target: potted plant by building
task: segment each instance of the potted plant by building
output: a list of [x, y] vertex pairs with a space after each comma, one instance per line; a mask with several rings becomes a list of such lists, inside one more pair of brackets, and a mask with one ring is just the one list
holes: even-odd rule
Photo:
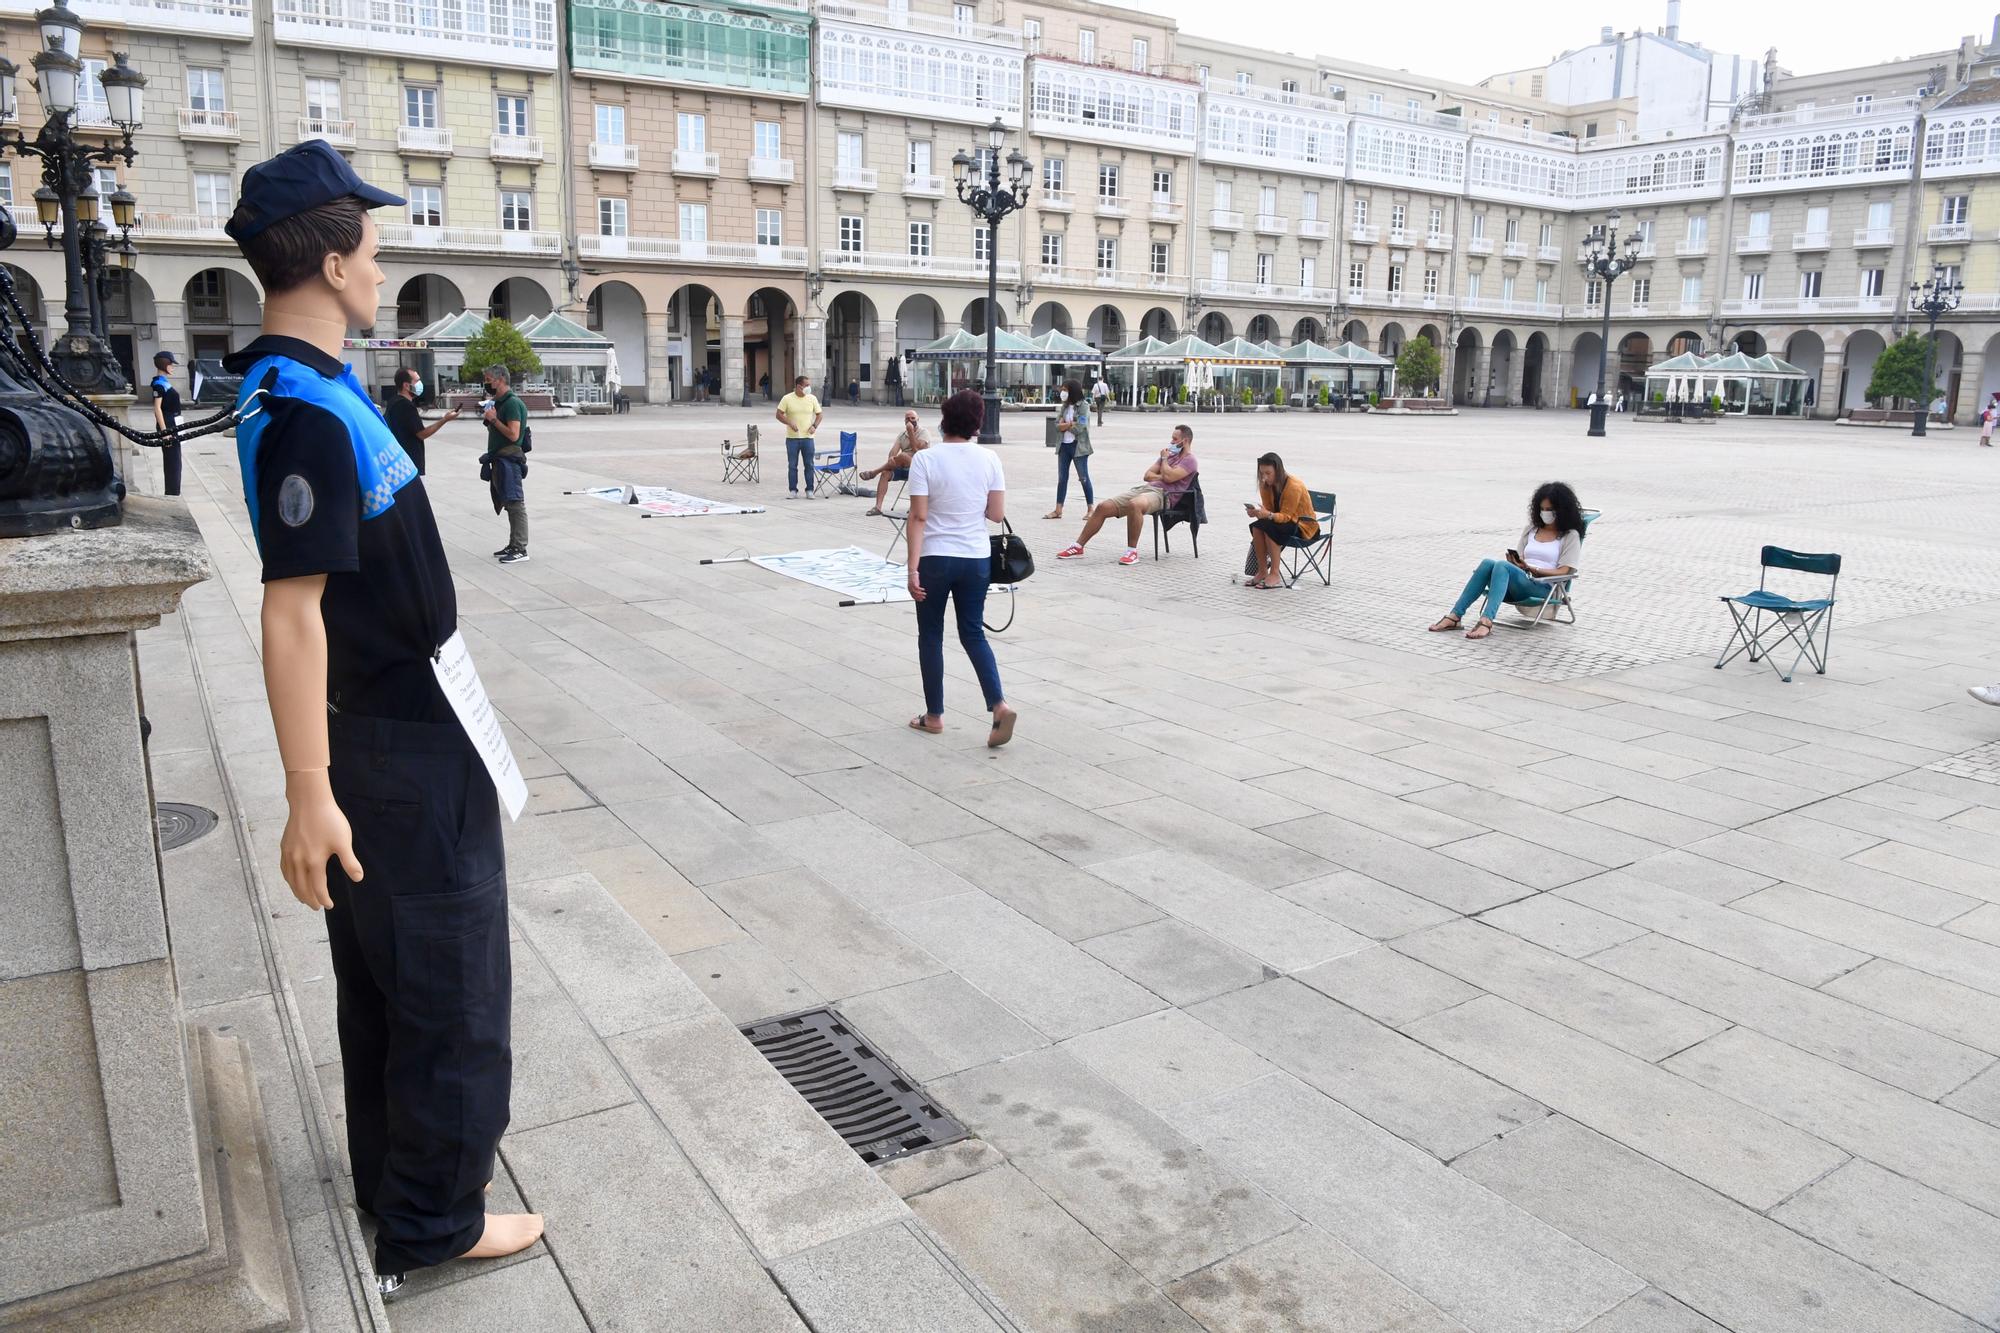
[[1256, 397], [1252, 388], [1246, 385], [1240, 391], [1240, 402], [1243, 409], [1248, 411], [1256, 405]]
[[[1405, 396], [1419, 398], [1433, 395], [1441, 377], [1442, 367], [1441, 357], [1426, 336], [1418, 335], [1406, 341], [1397, 357], [1396, 376]], [[1379, 400], [1379, 393], [1370, 393], [1371, 403]]]

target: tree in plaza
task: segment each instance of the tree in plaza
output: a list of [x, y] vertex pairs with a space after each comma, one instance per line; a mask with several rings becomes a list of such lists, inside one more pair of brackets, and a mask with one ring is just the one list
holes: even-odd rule
[[490, 318], [468, 342], [459, 375], [460, 379], [467, 382], [478, 380], [486, 367], [497, 364], [507, 366], [511, 380], [519, 381], [524, 375], [540, 371], [543, 367], [542, 360], [519, 329], [504, 319]]
[[1397, 358], [1396, 366], [1398, 381], [1404, 392], [1414, 396], [1425, 396], [1427, 390], [1434, 391], [1441, 379], [1442, 359], [1427, 337], [1418, 334], [1405, 342]]
[[1878, 357], [1865, 395], [1870, 401], [1889, 400], [1914, 403], [1929, 397], [1923, 384], [1928, 343], [1924, 335], [1912, 332], [1892, 343]]

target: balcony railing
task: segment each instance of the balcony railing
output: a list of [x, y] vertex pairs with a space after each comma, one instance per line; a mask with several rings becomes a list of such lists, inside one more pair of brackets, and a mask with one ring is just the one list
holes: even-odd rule
[[381, 3], [377, 0], [274, 0], [274, 31], [278, 42], [467, 62], [481, 66], [501, 65], [554, 70], [556, 64], [556, 28], [554, 0], [519, 0], [515, 5], [446, 7]]
[[766, 267], [803, 268], [806, 262], [806, 249], [800, 246], [760, 246], [752, 244], [635, 236], [607, 236], [585, 234], [578, 236], [578, 251], [583, 257], [685, 263], [706, 263], [722, 265], [756, 264]]
[[945, 181], [941, 176], [910, 173], [905, 173], [903, 181], [903, 193], [907, 195], [931, 197], [943, 197], [945, 193]]
[[1348, 302], [1359, 304], [1405, 308], [1443, 309], [1445, 304], [1443, 296], [1403, 290], [1371, 289], [1356, 290], [1350, 289], [1347, 294]]
[[1126, 218], [1130, 216], [1131, 206], [1128, 197], [1100, 195], [1096, 198], [1095, 211], [1100, 216]]
[[820, 20], [838, 19], [884, 28], [939, 36], [956, 37], [1019, 49], [1023, 46], [1023, 36], [1019, 29], [972, 22], [961, 22], [954, 18], [854, 3], [849, 0], [821, 0], [816, 10]]
[[1931, 244], [1965, 242], [1971, 241], [1971, 228], [1968, 222], [1948, 222], [1931, 225], [1927, 233], [1927, 239]]
[[1657, 246], [1655, 242], [1649, 239], [1642, 239], [1635, 245], [1631, 246], [1630, 250], [1634, 257], [1643, 260], [1650, 260], [1657, 257]]
[[1549, 318], [1557, 318], [1562, 314], [1561, 307], [1552, 303], [1538, 303], [1532, 299], [1467, 297], [1460, 300], [1458, 308], [1466, 312]]
[[712, 177], [719, 176], [719, 155], [712, 152], [675, 148], [672, 159], [672, 171], [674, 175]]
[[1407, 228], [1402, 228], [1391, 226], [1387, 234], [1387, 243], [1393, 247], [1409, 248], [1415, 245], [1418, 240], [1418, 234]]
[[1336, 298], [1333, 289], [1298, 285], [1246, 282], [1209, 278], [1197, 281], [1197, 290], [1204, 295], [1225, 298], [1304, 302], [1322, 305], [1330, 304]]
[[527, 136], [503, 134], [495, 134], [490, 137], [489, 158], [498, 161], [540, 163], [544, 158], [543, 140], [538, 136]]
[[301, 117], [297, 119], [297, 134], [300, 141], [316, 138], [323, 139], [336, 147], [353, 147], [356, 142], [355, 122], [351, 120], [333, 120], [321, 118]]
[[834, 186], [835, 190], [858, 191], [875, 191], [878, 187], [878, 171], [873, 168], [845, 166], [837, 166], [834, 171]]
[[1184, 211], [1181, 205], [1170, 198], [1156, 197], [1150, 201], [1149, 215], [1151, 220], [1159, 222], [1177, 223], [1183, 220]]
[[1913, 96], [1877, 98], [1864, 105], [1845, 103], [1797, 108], [1744, 116], [1739, 127], [1744, 130], [1757, 130], [1776, 127], [1837, 122], [1861, 117], [1914, 114], [1919, 100]]
[[237, 113], [229, 111], [182, 106], [178, 108], [180, 133], [183, 137], [228, 140], [238, 140], [240, 136]]
[[1302, 239], [1327, 239], [1330, 235], [1330, 225], [1326, 220], [1315, 218], [1301, 218], [1297, 225], [1297, 235]]
[[1255, 231], [1260, 234], [1271, 235], [1283, 235], [1289, 232], [1289, 218], [1281, 215], [1259, 213], [1255, 219]]
[[398, 129], [398, 149], [404, 153], [441, 156], [450, 156], [454, 150], [454, 131], [447, 127], [424, 127], [401, 125]]
[[1708, 302], [1697, 299], [1697, 301], [1680, 301], [1675, 304], [1675, 309], [1678, 314], [1685, 316], [1697, 316], [1707, 314], [1710, 308]]
[[152, 240], [201, 241], [233, 244], [223, 230], [227, 215], [187, 215], [147, 213], [141, 216], [134, 230], [134, 237], [141, 242]]
[[1516, 240], [1503, 241], [1502, 248], [1502, 253], [1505, 258], [1522, 259], [1527, 258], [1531, 248], [1524, 242]]
[[1698, 257], [1705, 256], [1708, 252], [1708, 244], [1706, 239], [1695, 241], [1686, 241], [1676, 244], [1674, 251], [1676, 257]]
[[1074, 208], [1074, 193], [1067, 191], [1042, 190], [1035, 196], [1038, 207], [1045, 211], [1071, 212]]
[[[821, 270], [897, 274], [915, 274], [983, 281], [987, 275], [987, 262], [968, 256], [914, 256], [902, 253], [823, 250], [821, 254]], [[1019, 277], [1020, 265], [1016, 260], [1001, 259], [997, 267], [999, 279], [1011, 281]]]
[[1768, 233], [1748, 235], [1737, 237], [1735, 241], [1735, 251], [1739, 254], [1766, 254], [1772, 250], [1772, 237]]
[[592, 168], [606, 170], [637, 171], [639, 163], [639, 149], [635, 144], [592, 142], [589, 147], [589, 163]]
[[1495, 244], [1492, 238], [1481, 236], [1473, 236], [1468, 239], [1466, 246], [1466, 252], [1471, 255], [1490, 255], [1494, 252]]
[[[251, 5], [245, 0], [83, 0], [73, 8], [92, 24], [102, 21], [122, 26], [184, 35], [211, 34], [248, 37], [251, 33]], [[34, 8], [31, 4], [18, 7], [24, 13]]]
[[1221, 230], [1234, 231], [1241, 230], [1244, 224], [1244, 216], [1241, 211], [1216, 209], [1211, 211], [1210, 226], [1212, 230]]
[[1853, 235], [1853, 244], [1856, 249], [1892, 248], [1896, 240], [1896, 228], [1891, 228], [1857, 229]]
[[753, 155], [746, 160], [746, 169], [749, 179], [777, 183], [792, 183], [795, 179], [795, 162], [788, 158], [766, 158]]
[[417, 226], [405, 223], [379, 223], [378, 228], [379, 244], [388, 249], [493, 254], [523, 254], [553, 256], [562, 253], [560, 233], [481, 228]]
[[1053, 285], [1107, 289], [1169, 291], [1185, 290], [1185, 281], [1172, 275], [1147, 273], [1069, 265], [1036, 264], [1031, 269], [1037, 281]]
[[1799, 232], [1793, 234], [1792, 247], [1793, 251], [1822, 251], [1831, 249], [1830, 234], [1826, 232]]
[[1560, 262], [1562, 257], [1561, 247], [1556, 245], [1538, 245], [1536, 255], [1538, 262], [1551, 263]]
[[1351, 241], [1358, 244], [1374, 244], [1380, 241], [1381, 233], [1381, 228], [1376, 224], [1355, 223], [1350, 225], [1349, 234]]
[[1432, 251], [1448, 251], [1453, 247], [1454, 235], [1447, 233], [1430, 232], [1425, 235], [1424, 244], [1426, 249]]

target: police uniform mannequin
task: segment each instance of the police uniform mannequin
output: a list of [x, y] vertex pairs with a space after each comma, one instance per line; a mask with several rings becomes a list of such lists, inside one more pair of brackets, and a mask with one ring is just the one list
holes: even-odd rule
[[347, 331], [374, 321], [382, 279], [371, 207], [403, 201], [364, 183], [324, 141], [310, 140], [249, 170], [228, 227], [266, 291], [262, 335], [224, 363], [244, 376], [237, 441], [249, 513], [263, 563], [263, 669], [284, 772], [289, 814], [280, 845], [283, 878], [301, 903], [327, 914], [357, 1204], [377, 1219], [377, 1285], [393, 1293], [407, 1271], [461, 1257], [496, 1258], [529, 1247], [543, 1231], [537, 1214], [486, 1215], [483, 1194], [509, 1114], [511, 979], [499, 805], [494, 785], [440, 690], [429, 659], [456, 629], [455, 592], [431, 508], [415, 468], [339, 354]]

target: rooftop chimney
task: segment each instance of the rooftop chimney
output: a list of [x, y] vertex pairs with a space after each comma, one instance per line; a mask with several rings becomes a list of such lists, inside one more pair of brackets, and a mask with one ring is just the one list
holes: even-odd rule
[[1613, 40], [1613, 28], [1609, 25], [1605, 25], [1601, 27], [1600, 40], [1600, 44], [1610, 44]]
[[1678, 40], [1680, 16], [1680, 0], [1668, 0], [1665, 36], [1670, 40]]

